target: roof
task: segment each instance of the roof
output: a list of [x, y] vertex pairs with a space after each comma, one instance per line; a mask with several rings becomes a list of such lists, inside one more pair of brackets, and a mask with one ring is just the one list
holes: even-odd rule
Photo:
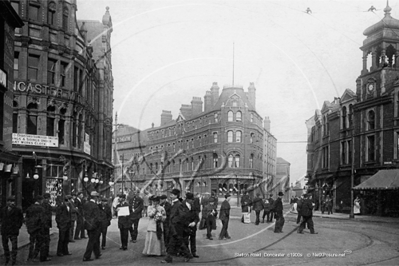
[[291, 164], [289, 162], [284, 159], [280, 157], [277, 157], [277, 164]]
[[375, 174], [368, 179], [352, 189], [357, 190], [394, 190], [399, 189], [399, 169], [391, 169], [387, 170], [380, 170]]
[[391, 17], [390, 12], [392, 10], [387, 3], [387, 5], [385, 9], [384, 8], [385, 15], [383, 19], [377, 23], [367, 28], [363, 33], [365, 36], [369, 36], [385, 28], [394, 29], [399, 29], [399, 20], [395, 19]]

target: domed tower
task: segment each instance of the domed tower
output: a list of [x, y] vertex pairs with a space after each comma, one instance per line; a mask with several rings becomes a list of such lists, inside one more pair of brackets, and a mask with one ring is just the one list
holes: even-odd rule
[[363, 52], [363, 67], [360, 75], [357, 81], [357, 90], [358, 100], [364, 101], [370, 98], [374, 98], [383, 95], [387, 90], [386, 86], [396, 79], [398, 75], [397, 69], [399, 62], [399, 20], [398, 20], [390, 16], [391, 9], [388, 2], [386, 8], [384, 9], [385, 15], [382, 20], [366, 29], [363, 34], [368, 37], [363, 42], [363, 46], [360, 48]]

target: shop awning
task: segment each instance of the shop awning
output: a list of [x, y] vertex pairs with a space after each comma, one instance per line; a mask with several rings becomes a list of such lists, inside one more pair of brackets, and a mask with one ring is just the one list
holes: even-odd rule
[[352, 189], [357, 190], [395, 190], [399, 189], [399, 169], [392, 169], [388, 170], [380, 170], [375, 174], [368, 179]]

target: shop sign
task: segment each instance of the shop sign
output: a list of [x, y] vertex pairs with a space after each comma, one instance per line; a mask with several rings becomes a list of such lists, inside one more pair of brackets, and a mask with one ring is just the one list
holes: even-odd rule
[[58, 137], [54, 136], [37, 135], [27, 134], [17, 133], [13, 133], [12, 136], [12, 144], [21, 145], [35, 146], [54, 147], [58, 147]]

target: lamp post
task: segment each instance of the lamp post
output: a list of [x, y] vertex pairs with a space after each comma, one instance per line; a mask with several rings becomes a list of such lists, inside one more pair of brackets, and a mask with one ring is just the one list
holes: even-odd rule
[[124, 195], [124, 178], [123, 167], [124, 159], [124, 155], [123, 153], [120, 157], [121, 165], [121, 169], [122, 185], [122, 192]]

